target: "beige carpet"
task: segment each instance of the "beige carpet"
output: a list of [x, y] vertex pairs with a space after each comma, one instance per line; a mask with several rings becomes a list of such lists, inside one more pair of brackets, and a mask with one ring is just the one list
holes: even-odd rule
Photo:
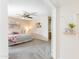
[[24, 43], [18, 45], [12, 46], [9, 47], [9, 59], [51, 59], [50, 54], [50, 41], [45, 41], [37, 39], [33, 39], [32, 41]]

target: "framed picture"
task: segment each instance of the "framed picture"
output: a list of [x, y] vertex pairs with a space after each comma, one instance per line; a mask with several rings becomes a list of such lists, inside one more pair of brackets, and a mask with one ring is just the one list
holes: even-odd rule
[[41, 28], [42, 26], [40, 22], [36, 23], [36, 28]]

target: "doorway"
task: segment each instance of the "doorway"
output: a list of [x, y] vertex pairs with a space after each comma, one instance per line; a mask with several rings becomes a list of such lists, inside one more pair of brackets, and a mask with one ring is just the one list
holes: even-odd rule
[[48, 16], [48, 38], [50, 41], [52, 36], [51, 25], [51, 16]]

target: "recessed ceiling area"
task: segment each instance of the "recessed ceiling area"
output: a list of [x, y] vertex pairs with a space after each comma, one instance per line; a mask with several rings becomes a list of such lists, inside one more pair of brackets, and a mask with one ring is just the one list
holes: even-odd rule
[[14, 15], [22, 13], [22, 11], [32, 12], [36, 12], [38, 15], [50, 15], [51, 13], [51, 7], [48, 5], [42, 0], [9, 0], [8, 3], [8, 15]]

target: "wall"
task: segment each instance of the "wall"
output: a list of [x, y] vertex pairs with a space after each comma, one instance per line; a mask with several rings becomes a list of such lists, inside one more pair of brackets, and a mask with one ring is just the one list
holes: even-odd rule
[[8, 24], [7, 17], [7, 3], [6, 2], [8, 1], [4, 0], [0, 0], [0, 59], [8, 59], [8, 39], [7, 41], [8, 37], [8, 34], [7, 36], [8, 31], [8, 27], [7, 22]]
[[35, 30], [33, 32], [33, 36], [38, 39], [42, 39], [43, 40], [48, 41], [48, 16], [40, 16], [33, 18], [37, 20], [35, 21], [36, 23], [39, 22], [41, 23], [41, 28], [35, 28]]
[[75, 0], [71, 1], [69, 0], [63, 3], [65, 3], [65, 4], [61, 6], [59, 10], [60, 12], [59, 18], [61, 18], [59, 20], [61, 21], [59, 22], [60, 28], [59, 29], [61, 30], [58, 30], [60, 34], [59, 41], [60, 39], [59, 43], [60, 41], [59, 45], [61, 46], [58, 47], [60, 52], [60, 57], [57, 59], [79, 59], [79, 36], [78, 38], [79, 33], [78, 33], [75, 35], [68, 35], [70, 34], [67, 35], [63, 33], [64, 31], [64, 29], [67, 23], [71, 21], [75, 21], [79, 19], [76, 18], [76, 14], [79, 13], [79, 2], [78, 4], [79, 1], [77, 0], [73, 1]]
[[9, 33], [10, 34], [14, 32], [18, 32], [22, 34], [29, 33], [30, 30], [32, 30], [32, 26], [33, 28], [35, 24], [34, 23], [33, 19], [25, 18], [27, 19], [22, 19], [19, 17], [20, 18], [16, 17], [8, 17], [8, 19], [9, 31], [8, 29]]

